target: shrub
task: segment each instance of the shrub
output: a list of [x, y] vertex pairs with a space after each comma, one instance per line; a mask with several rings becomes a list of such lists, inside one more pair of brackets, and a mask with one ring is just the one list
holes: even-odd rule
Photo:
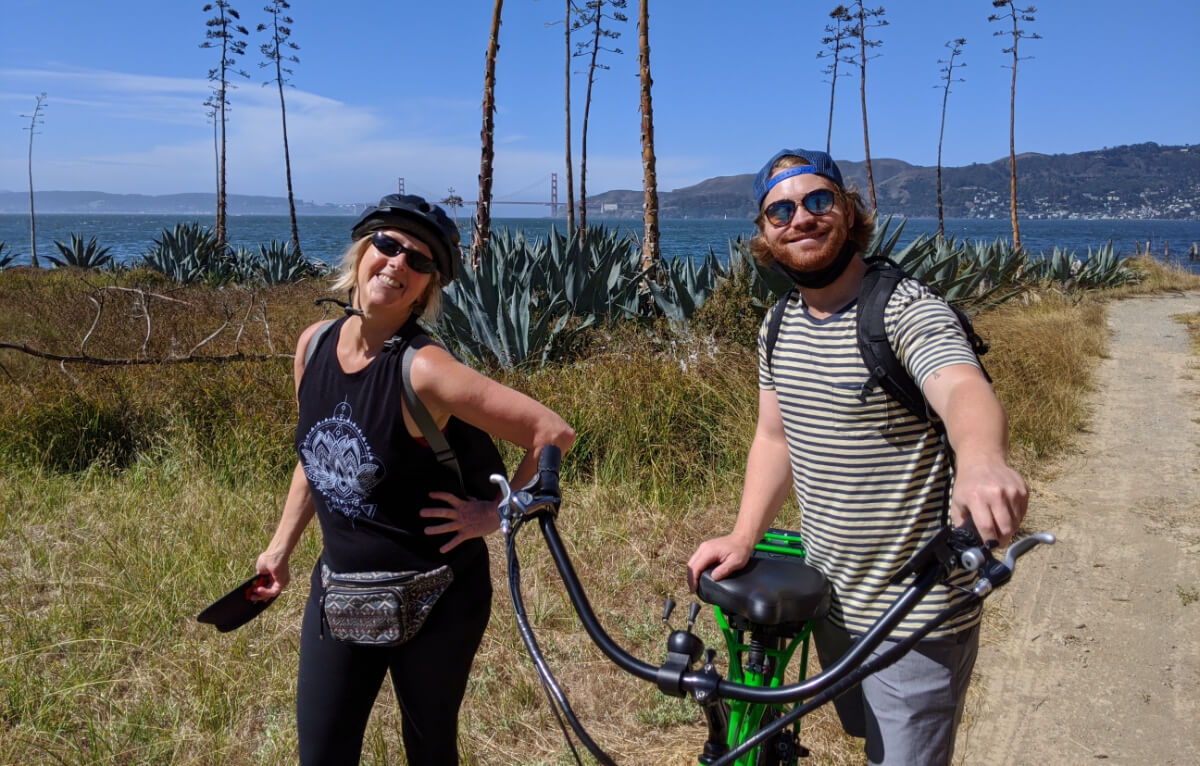
[[117, 391], [114, 396], [103, 398], [71, 390], [56, 397], [42, 397], [25, 403], [15, 411], [7, 410], [0, 419], [0, 448], [20, 464], [41, 467], [51, 471], [69, 473], [84, 470], [95, 463], [122, 468], [129, 466], [139, 451], [150, 443], [156, 419], [144, 411], [123, 391]]

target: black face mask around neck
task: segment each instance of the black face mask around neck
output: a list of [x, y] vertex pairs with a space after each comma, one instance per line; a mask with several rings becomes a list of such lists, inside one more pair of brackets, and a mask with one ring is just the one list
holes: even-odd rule
[[826, 287], [834, 282], [845, 270], [857, 251], [855, 244], [847, 241], [835, 259], [821, 269], [814, 271], [799, 271], [782, 263], [777, 259], [773, 259], [771, 268], [794, 283], [800, 288], [818, 289]]

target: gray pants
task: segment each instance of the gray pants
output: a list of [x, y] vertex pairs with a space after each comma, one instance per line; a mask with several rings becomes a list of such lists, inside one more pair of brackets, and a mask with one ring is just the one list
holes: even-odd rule
[[[949, 766], [952, 760], [956, 730], [961, 718], [969, 682], [978, 651], [979, 629], [977, 625], [950, 637], [923, 641], [894, 664], [871, 676], [835, 700], [835, 706], [845, 731], [852, 736], [866, 737], [865, 750], [870, 764], [882, 766]], [[823, 620], [818, 623], [813, 632], [818, 656], [823, 667], [830, 667], [849, 647], [855, 637]], [[877, 656], [895, 643], [886, 640], [871, 656]]]

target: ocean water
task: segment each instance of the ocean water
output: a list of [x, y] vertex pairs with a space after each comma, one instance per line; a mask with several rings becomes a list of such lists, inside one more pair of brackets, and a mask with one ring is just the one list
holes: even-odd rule
[[[1195, 245], [1200, 246], [1200, 221], [1148, 220], [1028, 220], [1021, 223], [1022, 243], [1034, 255], [1062, 248], [1084, 257], [1090, 248], [1095, 249], [1111, 242], [1121, 255], [1128, 256], [1147, 249], [1156, 256], [1180, 263], [1200, 274], [1200, 262], [1188, 262], [1188, 251]], [[37, 252], [42, 265], [49, 265], [46, 256], [60, 256], [54, 242], [68, 243], [72, 234], [82, 235], [85, 240], [95, 236], [100, 246], [109, 247], [117, 263], [137, 261], [162, 234], [163, 230], [192, 220], [169, 215], [109, 215], [41, 214], [37, 216]], [[752, 220], [681, 219], [660, 221], [660, 246], [665, 258], [701, 258], [711, 250], [721, 259], [728, 251], [728, 241], [739, 236], [747, 237], [755, 233]], [[347, 242], [353, 217], [327, 216], [300, 216], [298, 222], [302, 250], [308, 259], [337, 263]], [[286, 216], [233, 216], [228, 219], [228, 238], [231, 244], [255, 248], [272, 240], [290, 240], [290, 222]], [[952, 219], [945, 221], [946, 235], [965, 241], [1011, 240], [1011, 231], [1008, 219]], [[16, 254], [13, 264], [30, 264], [30, 228], [28, 215], [0, 214], [0, 242], [6, 243], [5, 254]], [[527, 237], [547, 237], [553, 225], [561, 232], [565, 225], [564, 219], [536, 218], [494, 218], [493, 229], [523, 230]], [[906, 218], [899, 245], [907, 244], [920, 235], [936, 235], [937, 219]], [[641, 220], [589, 218], [590, 223], [642, 238]], [[458, 219], [464, 242], [470, 239], [468, 218]], [[213, 226], [211, 216], [198, 220], [203, 226]], [[892, 230], [903, 220], [893, 219]]]

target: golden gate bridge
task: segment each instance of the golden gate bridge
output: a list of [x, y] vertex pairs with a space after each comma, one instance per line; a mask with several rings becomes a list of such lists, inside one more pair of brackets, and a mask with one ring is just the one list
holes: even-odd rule
[[[500, 199], [498, 194], [491, 201], [491, 205], [521, 205], [549, 207], [551, 217], [557, 216], [561, 207], [565, 207], [565, 203], [559, 204], [558, 199], [558, 190], [557, 173], [551, 172], [549, 176], [549, 185], [550, 201], [533, 201], [506, 199]], [[531, 193], [534, 188], [544, 183], [546, 179], [542, 177], [533, 183], [506, 196], [515, 196]], [[478, 205], [478, 201], [464, 199], [456, 206], [467, 207], [473, 207]], [[442, 199], [434, 195], [419, 192], [431, 202], [442, 204]], [[405, 177], [398, 177], [398, 193], [405, 194]]]

